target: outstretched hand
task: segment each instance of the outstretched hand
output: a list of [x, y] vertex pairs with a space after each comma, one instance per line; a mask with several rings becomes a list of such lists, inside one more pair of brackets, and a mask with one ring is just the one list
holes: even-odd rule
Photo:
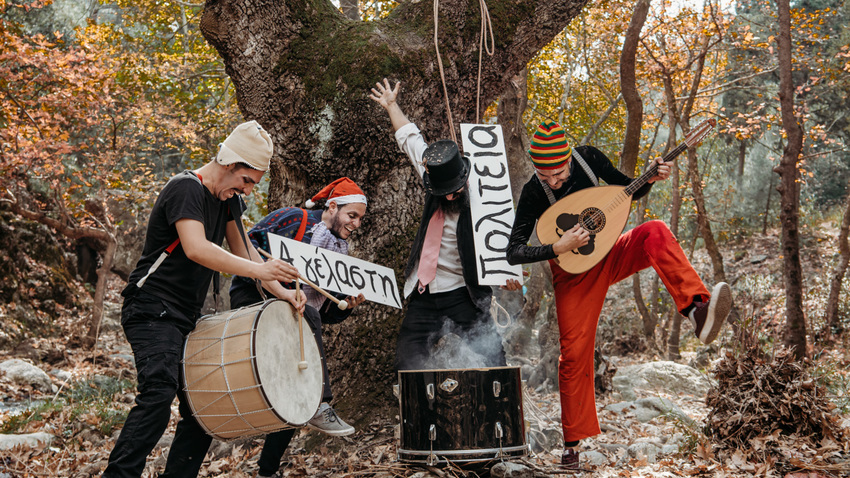
[[400, 89], [400, 82], [396, 82], [395, 86], [391, 88], [390, 83], [385, 77], [383, 80], [383, 84], [380, 82], [376, 83], [376, 87], [371, 89], [370, 99], [374, 100], [386, 109], [389, 109], [391, 105], [395, 103], [398, 94]]

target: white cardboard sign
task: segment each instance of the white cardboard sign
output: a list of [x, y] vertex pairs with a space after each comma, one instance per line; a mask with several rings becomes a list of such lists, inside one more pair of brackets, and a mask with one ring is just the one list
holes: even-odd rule
[[336, 292], [349, 296], [355, 296], [362, 293], [367, 300], [401, 309], [401, 301], [394, 271], [387, 267], [379, 265], [280, 236], [269, 232], [268, 239], [272, 256], [288, 262], [297, 268], [300, 274], [324, 290]]
[[484, 285], [504, 285], [508, 279], [522, 280], [522, 265], [511, 265], [507, 262], [506, 253], [515, 216], [506, 155], [501, 125], [491, 125], [461, 124], [461, 131], [464, 156], [468, 157], [471, 163], [471, 170], [469, 180], [470, 203], [476, 254], [476, 262], [479, 284]]

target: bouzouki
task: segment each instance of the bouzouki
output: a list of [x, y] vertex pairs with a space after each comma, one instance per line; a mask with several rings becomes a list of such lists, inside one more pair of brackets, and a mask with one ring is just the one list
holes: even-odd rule
[[[562, 269], [570, 273], [577, 274], [589, 270], [607, 255], [624, 229], [628, 219], [633, 194], [657, 174], [658, 162], [653, 162], [646, 172], [627, 186], [610, 185], [587, 188], [568, 195], [551, 205], [540, 217], [537, 224], [536, 231], [541, 244], [553, 244], [567, 231], [578, 223], [591, 234], [586, 245], [560, 255], [555, 260]], [[663, 161], [670, 162], [688, 148], [698, 145], [716, 125], [715, 119], [709, 119], [701, 122], [688, 133], [681, 144], [664, 156]]]

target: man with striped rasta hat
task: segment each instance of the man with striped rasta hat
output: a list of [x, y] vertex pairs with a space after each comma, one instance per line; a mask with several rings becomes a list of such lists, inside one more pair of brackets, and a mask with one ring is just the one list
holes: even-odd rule
[[[562, 467], [573, 470], [579, 470], [579, 440], [600, 434], [594, 395], [594, 355], [596, 328], [608, 287], [652, 265], [675, 301], [678, 310], [694, 324], [696, 334], [705, 344], [714, 340], [731, 308], [731, 291], [726, 283], [718, 283], [710, 294], [700, 279], [666, 224], [660, 221], [650, 221], [622, 234], [608, 254], [597, 264], [583, 273], [572, 274], [565, 271], [553, 260], [558, 256], [588, 244], [591, 235], [579, 223], [565, 232], [555, 244], [536, 246], [527, 245], [537, 220], [553, 203], [571, 193], [597, 185], [600, 178], [610, 185], [628, 185], [633, 181], [617, 169], [601, 151], [591, 146], [570, 147], [562, 127], [554, 122], [543, 122], [537, 129], [532, 138], [529, 154], [536, 171], [522, 189], [507, 253], [508, 262], [515, 264], [548, 260], [552, 271], [560, 338], [559, 381], [563, 435], [565, 440]], [[658, 159], [658, 174], [633, 194], [632, 199], [636, 200], [647, 194], [655, 181], [667, 179], [670, 173], [670, 166]]]

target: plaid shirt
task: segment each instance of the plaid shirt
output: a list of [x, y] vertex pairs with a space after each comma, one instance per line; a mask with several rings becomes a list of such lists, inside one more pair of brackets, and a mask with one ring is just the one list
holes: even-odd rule
[[[348, 245], [346, 240], [337, 237], [328, 229], [324, 222], [320, 221], [311, 228], [311, 238], [308, 242], [305, 235], [303, 242], [307, 242], [311, 245], [331, 251], [347, 255], [348, 253]], [[304, 286], [304, 291], [307, 298], [307, 304], [319, 309], [325, 300], [325, 297], [309, 286]]]

